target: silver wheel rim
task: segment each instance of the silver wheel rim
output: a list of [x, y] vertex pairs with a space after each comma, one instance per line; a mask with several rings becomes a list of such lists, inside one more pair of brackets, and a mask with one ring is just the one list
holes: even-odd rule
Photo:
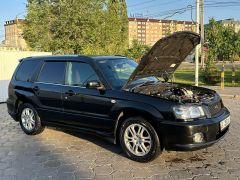
[[35, 125], [35, 116], [33, 110], [29, 108], [24, 108], [26, 109], [23, 109], [21, 116], [21, 120], [22, 124], [24, 127], [25, 128], [30, 131], [34, 129]]
[[128, 126], [124, 133], [124, 141], [125, 145], [130, 152], [137, 156], [143, 156], [149, 153], [150, 150], [152, 145], [152, 140], [149, 131], [143, 126], [139, 124], [133, 124], [129, 126]]

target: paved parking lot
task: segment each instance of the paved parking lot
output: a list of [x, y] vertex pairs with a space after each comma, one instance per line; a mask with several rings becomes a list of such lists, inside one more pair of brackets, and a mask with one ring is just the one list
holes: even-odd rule
[[70, 133], [59, 130], [48, 128], [40, 135], [36, 136], [28, 136], [23, 133], [18, 123], [14, 122], [7, 113], [6, 104], [0, 104], [0, 179], [6, 180], [11, 179], [19, 179], [23, 180], [34, 179], [40, 179], [44, 180], [51, 179], [101, 179], [105, 180], [110, 179], [187, 179], [219, 179], [228, 180], [240, 178], [240, 100], [224, 99], [225, 104], [230, 110], [232, 114], [231, 118], [232, 122], [230, 132], [223, 140], [211, 147], [206, 149], [192, 152], [168, 152], [164, 151], [160, 157], [149, 163], [139, 163], [131, 161], [125, 157], [120, 147], [113, 145], [102, 139], [91, 135]]

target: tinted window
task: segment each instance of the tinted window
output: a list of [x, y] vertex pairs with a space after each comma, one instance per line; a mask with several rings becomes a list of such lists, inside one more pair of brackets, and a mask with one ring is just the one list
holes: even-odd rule
[[63, 84], [64, 79], [65, 63], [66, 62], [46, 62], [43, 66], [41, 71], [38, 77], [38, 82], [52, 83], [57, 84]]
[[90, 65], [85, 63], [71, 62], [69, 62], [67, 68], [66, 79], [66, 83], [67, 85], [80, 86], [85, 86], [88, 81], [96, 80], [100, 80], [99, 79], [97, 75]]
[[16, 80], [21, 81], [30, 81], [36, 69], [40, 62], [38, 61], [30, 60], [26, 60], [22, 62], [16, 74]]

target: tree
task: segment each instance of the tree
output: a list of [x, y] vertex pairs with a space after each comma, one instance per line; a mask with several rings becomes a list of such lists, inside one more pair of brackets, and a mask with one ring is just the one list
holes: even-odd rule
[[221, 23], [217, 22], [212, 18], [211, 20], [210, 18], [209, 24], [206, 29], [207, 35], [207, 41], [209, 42], [208, 46], [211, 51], [213, 54], [213, 56], [219, 60], [223, 61], [226, 60], [233, 60], [233, 56], [239, 54], [240, 49], [239, 44], [239, 32], [238, 34], [234, 32], [233, 28], [228, 26], [225, 26]]
[[142, 56], [150, 50], [150, 47], [149, 46], [140, 44], [137, 40], [133, 40], [132, 45], [125, 53], [125, 55], [136, 60], [137, 61], [139, 61]]
[[[213, 67], [214, 60], [218, 59], [222, 61], [223, 62], [226, 60], [230, 60], [232, 63], [232, 71], [233, 77], [234, 79], [235, 71], [235, 67], [234, 63], [235, 57], [240, 55], [240, 33], [238, 33], [234, 32], [234, 29], [230, 26], [225, 26], [221, 23], [217, 22], [213, 19], [210, 19], [209, 24], [206, 29], [207, 35], [207, 39], [208, 43], [209, 51], [210, 52], [208, 58], [204, 72], [205, 77], [214, 77], [217, 71], [214, 70], [214, 66], [216, 70], [215, 64]], [[235, 80], [233, 79], [233, 84]]]
[[46, 1], [38, 1], [30, 0], [28, 1], [27, 10], [28, 11], [23, 28], [23, 36], [29, 46], [33, 49], [37, 50], [50, 51], [51, 49], [52, 36], [50, 32], [51, 25], [52, 19], [53, 18], [51, 12], [50, 6], [48, 2]]
[[219, 73], [215, 65], [214, 59], [215, 57], [214, 58], [214, 53], [212, 49], [210, 49], [207, 54], [207, 58], [208, 56], [204, 70], [202, 72], [203, 79], [205, 83], [209, 84], [214, 85], [220, 81]]
[[52, 51], [50, 52], [61, 54], [120, 54], [124, 52], [127, 47], [127, 30], [128, 24], [125, 0], [87, 0], [89, 1], [81, 0], [28, 0], [27, 9], [27, 14], [23, 30], [24, 37], [31, 48], [35, 50]]

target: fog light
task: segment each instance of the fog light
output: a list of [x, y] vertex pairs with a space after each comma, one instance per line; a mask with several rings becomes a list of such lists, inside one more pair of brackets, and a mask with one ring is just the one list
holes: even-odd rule
[[195, 133], [193, 136], [193, 141], [197, 143], [200, 143], [204, 141], [204, 137], [203, 133]]

